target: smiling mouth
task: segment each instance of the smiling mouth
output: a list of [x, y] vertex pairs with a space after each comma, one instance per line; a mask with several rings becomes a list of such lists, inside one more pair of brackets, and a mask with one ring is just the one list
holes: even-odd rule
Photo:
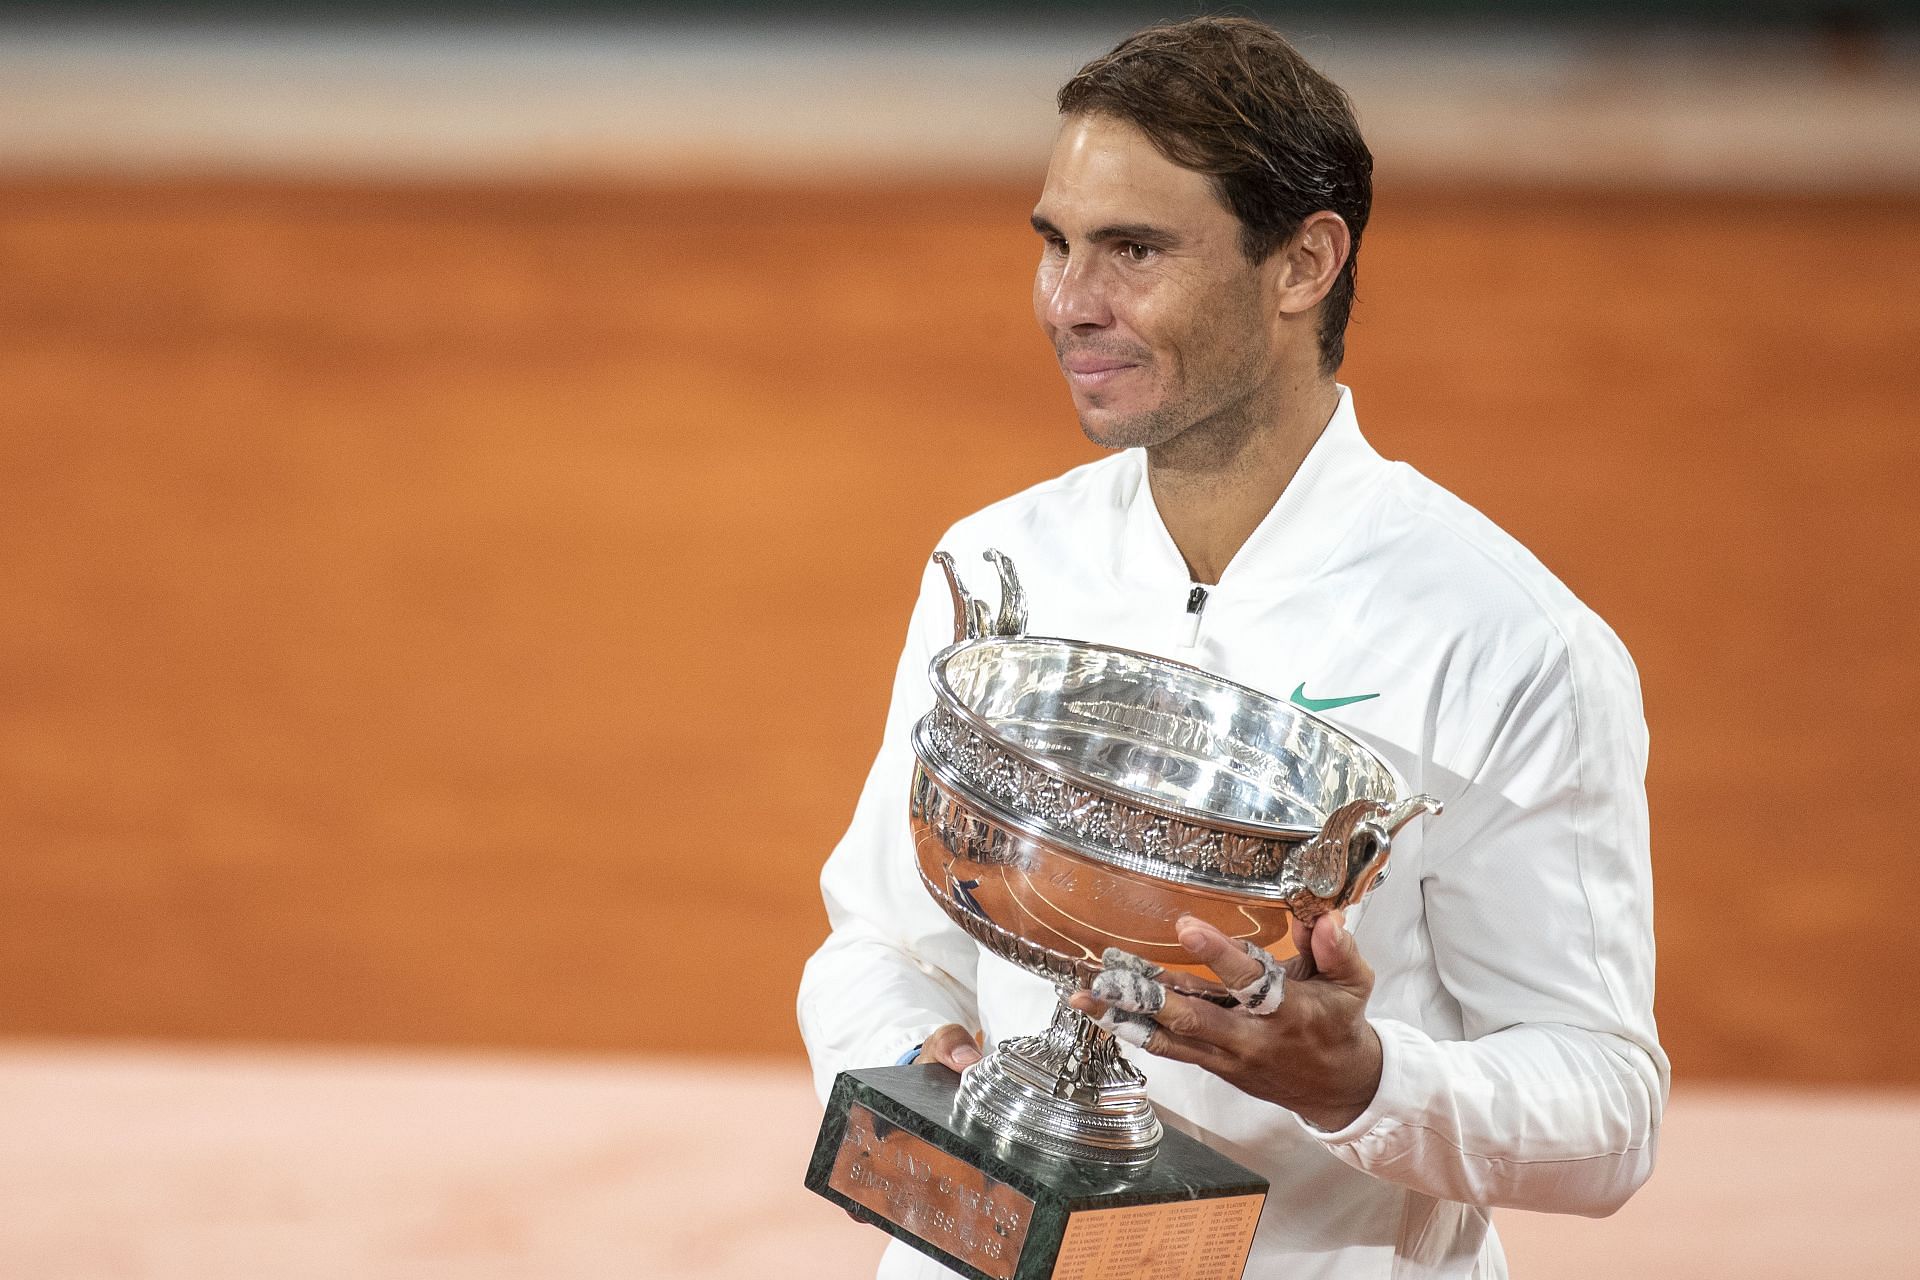
[[1139, 366], [1132, 362], [1109, 359], [1081, 356], [1063, 358], [1060, 364], [1070, 383], [1083, 387], [1098, 387], [1110, 382], [1122, 374]]

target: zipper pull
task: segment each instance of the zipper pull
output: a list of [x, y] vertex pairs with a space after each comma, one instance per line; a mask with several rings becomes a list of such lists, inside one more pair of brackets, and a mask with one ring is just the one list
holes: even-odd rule
[[1209, 598], [1207, 588], [1199, 584], [1193, 584], [1186, 602], [1186, 613], [1190, 621], [1184, 648], [1194, 648], [1198, 647], [1199, 633], [1204, 609]]

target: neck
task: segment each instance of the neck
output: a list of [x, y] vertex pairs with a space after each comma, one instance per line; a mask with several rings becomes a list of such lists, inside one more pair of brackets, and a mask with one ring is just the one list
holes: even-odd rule
[[1281, 496], [1337, 407], [1339, 392], [1331, 377], [1313, 377], [1262, 395], [1184, 430], [1176, 438], [1147, 449], [1148, 477], [1157, 510], [1195, 582], [1213, 584]]

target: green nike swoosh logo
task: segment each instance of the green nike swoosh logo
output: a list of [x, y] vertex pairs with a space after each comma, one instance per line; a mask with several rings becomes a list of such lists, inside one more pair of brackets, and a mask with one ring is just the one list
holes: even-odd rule
[[1306, 696], [1303, 681], [1290, 696], [1290, 701], [1308, 711], [1317, 713], [1368, 700], [1380, 696], [1376, 693], [1334, 698], [1313, 698]]

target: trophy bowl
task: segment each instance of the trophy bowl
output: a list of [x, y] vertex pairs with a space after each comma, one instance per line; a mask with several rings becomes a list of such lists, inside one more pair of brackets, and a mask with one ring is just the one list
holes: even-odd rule
[[1230, 1005], [1233, 997], [1179, 945], [1175, 922], [1188, 914], [1263, 948], [1290, 955], [1290, 921], [1308, 920], [1361, 899], [1384, 875], [1394, 834], [1418, 816], [1440, 812], [1431, 796], [1411, 796], [1392, 766], [1357, 739], [1300, 707], [1181, 663], [1112, 646], [1025, 635], [1026, 603], [1012, 560], [990, 549], [1002, 588], [997, 614], [966, 592], [950, 555], [938, 554], [956, 606], [955, 641], [930, 664], [935, 706], [916, 726], [909, 819], [922, 883], [952, 920], [994, 954], [1054, 982], [1062, 996], [1046, 1032], [1004, 1040], [961, 1080], [958, 1106], [966, 1119], [995, 1136], [1058, 1156], [1116, 1166], [1149, 1162], [1163, 1135], [1139, 1074], [1106, 1031], [1064, 1002], [1099, 971], [1107, 948], [1119, 948], [1158, 966], [1175, 990]]

